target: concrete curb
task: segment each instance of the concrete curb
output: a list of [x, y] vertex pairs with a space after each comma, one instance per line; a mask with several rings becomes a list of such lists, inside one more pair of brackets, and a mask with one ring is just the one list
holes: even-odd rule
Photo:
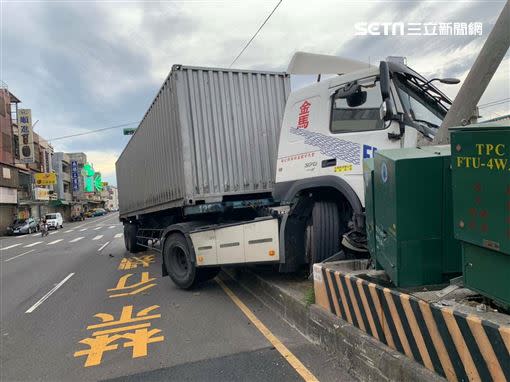
[[350, 374], [363, 381], [421, 381], [425, 382], [444, 381], [442, 377], [428, 370], [418, 363], [391, 349], [367, 334], [314, 304], [308, 306], [298, 298], [282, 288], [245, 269], [227, 269], [222, 272], [224, 277], [229, 277], [235, 280], [246, 290], [311, 340], [336, 356], [338, 363], [347, 369]]

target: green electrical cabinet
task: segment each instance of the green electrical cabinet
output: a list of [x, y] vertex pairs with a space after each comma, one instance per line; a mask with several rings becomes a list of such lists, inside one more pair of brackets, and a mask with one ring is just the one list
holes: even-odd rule
[[374, 157], [373, 190], [375, 233], [375, 255], [377, 262], [386, 272], [395, 285], [401, 287], [410, 287], [443, 283], [461, 272], [461, 256], [460, 243], [453, 238], [452, 229], [452, 206], [451, 193], [450, 146], [432, 146], [423, 148], [411, 148], [377, 151]]
[[506, 307], [510, 307], [510, 123], [506, 122], [491, 122], [450, 129], [451, 133], [451, 158], [452, 172], [454, 235], [462, 244], [464, 285], [498, 302]]
[[375, 256], [376, 252], [375, 237], [375, 217], [373, 184], [374, 162], [373, 158], [363, 160], [364, 195], [365, 197], [365, 223], [367, 238], [368, 249], [371, 257], [375, 264], [376, 257]]

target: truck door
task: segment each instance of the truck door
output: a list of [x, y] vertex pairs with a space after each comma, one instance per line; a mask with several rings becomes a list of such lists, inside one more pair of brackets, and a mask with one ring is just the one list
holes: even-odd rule
[[[323, 147], [320, 163], [320, 175], [334, 175], [344, 178], [351, 186], [358, 195], [363, 204], [363, 176], [362, 163], [364, 159], [373, 157], [375, 151], [383, 149], [400, 148], [404, 141], [399, 136], [400, 130], [398, 122], [392, 121], [386, 123], [379, 117], [379, 110], [382, 102], [382, 98], [379, 83], [375, 76], [358, 80], [354, 83], [344, 83], [329, 89], [330, 97], [330, 116], [329, 123], [322, 133], [328, 137], [328, 147]], [[358, 88], [352, 94], [352, 87]]]
[[[382, 99], [379, 82], [375, 71], [363, 77], [340, 76], [323, 83], [316, 84], [298, 92], [289, 100], [283, 124], [280, 141], [276, 177], [277, 188], [283, 189], [293, 182], [326, 176], [340, 176], [356, 193], [360, 201], [364, 205], [363, 173], [362, 164], [364, 158], [371, 158], [376, 150], [395, 148], [399, 148], [405, 143], [400, 134], [400, 127], [397, 121], [384, 122], [379, 115]], [[357, 92], [361, 93], [348, 98], [348, 94]]]

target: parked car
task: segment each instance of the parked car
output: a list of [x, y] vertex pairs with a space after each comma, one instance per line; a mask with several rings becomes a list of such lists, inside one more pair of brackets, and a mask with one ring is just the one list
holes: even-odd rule
[[10, 235], [26, 234], [39, 231], [38, 230], [38, 226], [34, 218], [29, 218], [27, 219], [16, 219], [11, 225], [7, 227], [7, 233]]
[[57, 213], [50, 213], [45, 215], [46, 221], [47, 221], [48, 229], [54, 228], [53, 229], [63, 228], [63, 219], [61, 213], [55, 212]]
[[81, 221], [85, 220], [85, 216], [86, 217], [84, 213], [78, 213], [80, 214], [76, 214], [72, 216], [71, 217], [71, 221], [75, 222], [77, 221]]
[[93, 212], [93, 216], [102, 216], [107, 214], [107, 211], [105, 209], [101, 208], [95, 208]]
[[85, 212], [84, 215], [87, 218], [93, 217], [94, 210], [89, 210]]

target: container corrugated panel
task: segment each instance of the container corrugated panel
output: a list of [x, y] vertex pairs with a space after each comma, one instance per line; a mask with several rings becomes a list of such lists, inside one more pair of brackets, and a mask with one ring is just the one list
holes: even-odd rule
[[274, 184], [278, 139], [286, 101], [290, 90], [288, 74], [282, 73], [243, 71], [223, 69], [174, 66], [136, 132], [116, 163], [121, 216], [145, 213], [194, 203], [198, 201], [210, 202], [221, 201], [223, 196], [271, 192]]

